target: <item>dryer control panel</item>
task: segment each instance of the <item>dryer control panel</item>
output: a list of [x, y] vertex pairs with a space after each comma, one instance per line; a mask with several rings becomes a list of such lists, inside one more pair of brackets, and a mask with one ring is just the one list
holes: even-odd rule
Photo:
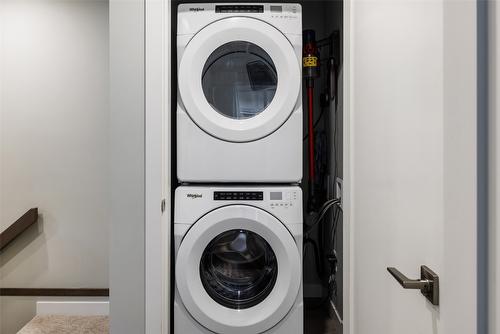
[[216, 13], [263, 13], [264, 11], [264, 6], [262, 5], [240, 5], [234, 4], [232, 5], [216, 5], [215, 8]]
[[221, 19], [233, 17], [247, 17], [256, 18], [270, 24], [285, 34], [299, 35], [302, 36], [302, 23], [301, 15], [302, 9], [300, 4], [296, 3], [185, 3], [178, 6], [178, 24], [177, 35], [190, 35], [198, 32], [210, 24]]

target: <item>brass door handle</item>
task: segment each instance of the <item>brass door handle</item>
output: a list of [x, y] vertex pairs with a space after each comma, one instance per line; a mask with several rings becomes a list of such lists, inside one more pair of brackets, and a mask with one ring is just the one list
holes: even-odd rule
[[403, 288], [408, 289], [419, 289], [424, 296], [434, 305], [439, 305], [439, 279], [438, 275], [425, 265], [421, 265], [421, 279], [410, 279], [402, 273], [397, 269], [393, 267], [388, 267], [387, 269], [392, 276], [396, 279]]

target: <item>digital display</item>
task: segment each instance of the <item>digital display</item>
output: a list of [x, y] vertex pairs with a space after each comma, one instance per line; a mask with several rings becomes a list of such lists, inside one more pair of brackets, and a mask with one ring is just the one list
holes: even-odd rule
[[273, 13], [282, 13], [282, 6], [275, 6], [271, 5], [270, 7], [270, 11]]
[[249, 192], [239, 191], [215, 191], [214, 194], [214, 200], [230, 201], [243, 200], [253, 200], [262, 201], [263, 199], [263, 192], [247, 191]]
[[270, 192], [270, 200], [282, 200], [282, 192]]
[[218, 5], [214, 8], [216, 9], [216, 13], [263, 13], [264, 11], [264, 6], [262, 5]]

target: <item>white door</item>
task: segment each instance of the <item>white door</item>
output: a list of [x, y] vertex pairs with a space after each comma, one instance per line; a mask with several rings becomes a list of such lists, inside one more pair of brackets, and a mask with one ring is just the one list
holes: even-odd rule
[[275, 326], [291, 309], [297, 297], [301, 281], [300, 275], [296, 275], [301, 269], [301, 259], [298, 247], [291, 233], [277, 218], [261, 209], [244, 205], [229, 205], [210, 212], [198, 220], [190, 229], [182, 240], [177, 254], [176, 265], [176, 285], [183, 304], [194, 319], [206, 328], [216, 333], [228, 334], [239, 333], [244, 334], [261, 333]]
[[179, 92], [187, 113], [200, 128], [211, 135], [223, 140], [235, 142], [246, 142], [256, 140], [269, 135], [282, 125], [292, 113], [300, 91], [300, 65], [293, 47], [289, 40], [278, 30], [269, 24], [257, 19], [245, 17], [234, 17], [220, 20], [206, 26], [191, 39], [180, 57], [179, 72]]
[[[344, 333], [365, 334], [476, 334], [476, 273], [477, 201], [476, 180], [476, 1], [418, 0], [414, 1], [354, 0], [345, 3], [346, 27], [345, 59], [346, 87], [346, 179], [349, 190], [345, 221], [348, 240], [343, 244], [351, 244], [345, 281], [348, 282]], [[439, 277], [439, 305], [434, 305], [418, 290], [404, 289], [386, 269], [393, 266], [410, 279], [420, 278], [421, 265], [429, 266]]]

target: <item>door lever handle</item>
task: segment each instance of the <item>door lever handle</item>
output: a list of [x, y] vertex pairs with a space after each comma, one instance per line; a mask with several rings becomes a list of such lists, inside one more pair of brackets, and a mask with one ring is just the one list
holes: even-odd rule
[[393, 267], [388, 267], [387, 269], [391, 275], [395, 278], [402, 287], [406, 289], [419, 289], [424, 296], [434, 305], [439, 305], [439, 279], [438, 275], [434, 273], [431, 269], [426, 266], [422, 265], [421, 268], [421, 279], [410, 279], [402, 273], [397, 269]]
[[415, 279], [410, 279], [399, 271], [399, 270], [393, 267], [386, 268], [392, 276], [396, 279], [403, 288], [408, 289], [421, 289], [426, 288], [430, 284], [429, 280]]

